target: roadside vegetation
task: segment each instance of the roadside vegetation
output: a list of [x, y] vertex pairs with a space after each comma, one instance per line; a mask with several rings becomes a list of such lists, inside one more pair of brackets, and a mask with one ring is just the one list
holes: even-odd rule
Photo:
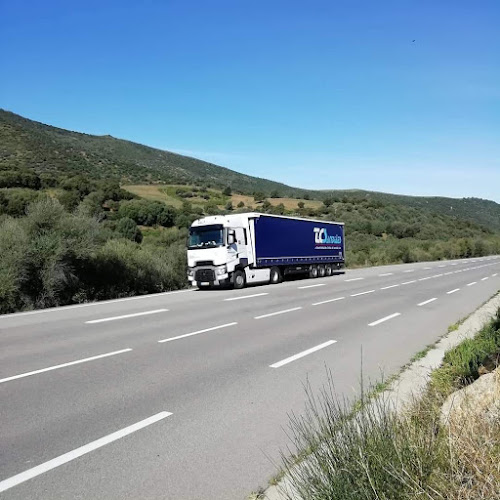
[[[449, 395], [477, 379], [480, 375], [498, 367], [500, 356], [500, 309], [495, 319], [482, 329], [473, 339], [465, 341], [446, 353], [442, 366], [433, 372], [431, 382], [425, 395], [416, 401], [402, 414], [396, 414], [383, 397], [368, 398], [362, 394], [362, 402], [354, 407], [336, 396], [332, 381], [317, 398], [310, 393], [307, 411], [303, 417], [291, 417], [292, 448], [299, 452], [283, 455], [283, 473], [287, 478], [289, 498], [306, 500], [413, 499], [419, 498], [436, 499], [492, 500], [500, 498], [500, 405], [489, 419], [471, 410], [463, 415], [458, 426], [443, 420], [442, 406]], [[496, 390], [500, 392], [500, 380], [496, 380]]]

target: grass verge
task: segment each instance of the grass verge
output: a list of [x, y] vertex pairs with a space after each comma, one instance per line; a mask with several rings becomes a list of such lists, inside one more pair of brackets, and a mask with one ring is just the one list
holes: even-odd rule
[[442, 366], [434, 371], [427, 392], [402, 414], [396, 414], [383, 396], [358, 403], [358, 411], [337, 396], [331, 380], [317, 398], [308, 390], [308, 405], [304, 415], [291, 417], [292, 449], [300, 451], [282, 456], [283, 469], [288, 482], [286, 498], [307, 500], [392, 499], [437, 499], [452, 498], [468, 500], [500, 499], [500, 421], [486, 425], [479, 415], [472, 413], [464, 420], [468, 423], [459, 429], [441, 423], [441, 408], [444, 401], [451, 393], [478, 378], [485, 364], [494, 367], [500, 352], [500, 309], [496, 317], [472, 339], [466, 340], [446, 353]]

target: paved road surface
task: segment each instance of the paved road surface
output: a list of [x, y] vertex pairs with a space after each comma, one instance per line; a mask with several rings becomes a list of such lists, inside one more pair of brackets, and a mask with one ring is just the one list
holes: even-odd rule
[[395, 371], [413, 355], [444, 333], [449, 326], [475, 309], [500, 289], [500, 257], [456, 261], [412, 264], [355, 270], [331, 277], [225, 291], [185, 291], [0, 317], [0, 499], [242, 499], [260, 486], [275, 472], [280, 449], [288, 444], [284, 430], [289, 412], [303, 410], [306, 376], [314, 388], [325, 382], [325, 364], [332, 372], [338, 392], [353, 396], [358, 388], [362, 349], [364, 377], [375, 379]]

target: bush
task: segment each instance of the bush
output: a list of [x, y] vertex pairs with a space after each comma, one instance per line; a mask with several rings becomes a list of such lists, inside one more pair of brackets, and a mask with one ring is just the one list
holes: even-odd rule
[[175, 289], [186, 285], [185, 266], [186, 254], [184, 240], [187, 232], [175, 228], [164, 237], [165, 246], [155, 245], [142, 246], [135, 242], [140, 240], [140, 233], [135, 222], [131, 219], [121, 218], [116, 224], [116, 234], [134, 241], [112, 239], [113, 231], [109, 224], [101, 224], [82, 210], [70, 215], [57, 200], [47, 198], [29, 205], [26, 217], [21, 219], [4, 218], [0, 222], [0, 313], [6, 313], [26, 309], [49, 307], [78, 302]]
[[26, 262], [25, 249], [29, 242], [27, 233], [18, 220], [6, 219], [0, 223], [0, 255], [2, 256], [0, 260], [0, 313], [7, 313], [15, 311], [23, 307], [23, 300], [21, 290], [22, 285], [29, 277], [26, 273]]
[[133, 241], [137, 243], [141, 243], [143, 239], [143, 235], [134, 220], [124, 217], [119, 220], [116, 226], [116, 231], [119, 235], [128, 240]]
[[89, 288], [96, 290], [95, 298], [122, 297], [134, 294], [141, 294], [161, 292], [180, 288], [186, 284], [185, 250], [182, 246], [182, 256], [179, 248], [171, 248], [169, 252], [156, 252], [150, 247], [142, 247], [127, 240], [110, 240], [101, 248], [96, 257], [93, 272], [89, 277]]
[[42, 199], [44, 195], [36, 191], [28, 189], [13, 188], [11, 189], [4, 189], [0, 190], [0, 214], [4, 214], [16, 217], [21, 217], [25, 215], [27, 206], [34, 201], [38, 199]]
[[177, 212], [173, 207], [168, 206], [161, 202], [156, 201], [138, 200], [131, 200], [127, 201], [122, 201], [118, 211], [118, 215], [120, 218], [125, 217], [134, 220], [137, 224], [146, 226], [161, 225], [165, 227], [170, 227], [174, 225], [175, 219]]
[[433, 384], [441, 391], [446, 392], [453, 388], [459, 387], [467, 384], [479, 377], [479, 368], [486, 360], [490, 355], [500, 353], [500, 309], [499, 309], [494, 320], [480, 331], [474, 338], [466, 339], [454, 348], [446, 352], [444, 358], [442, 367], [432, 373]]

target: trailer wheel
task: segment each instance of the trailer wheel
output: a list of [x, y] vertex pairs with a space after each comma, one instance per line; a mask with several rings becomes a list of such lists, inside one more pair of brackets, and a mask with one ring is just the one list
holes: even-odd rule
[[233, 275], [233, 284], [235, 289], [241, 289], [245, 287], [246, 283], [246, 279], [245, 274], [244, 272], [240, 270], [236, 270]]
[[320, 277], [324, 277], [326, 274], [326, 270], [324, 265], [319, 265], [318, 268], [318, 276]]
[[309, 277], [312, 278], [317, 278], [318, 276], [318, 269], [316, 265], [311, 265], [309, 271]]
[[333, 272], [332, 266], [330, 265], [326, 265], [325, 268], [326, 276], [332, 276]]
[[278, 267], [275, 266], [270, 269], [270, 283], [272, 284], [276, 284], [281, 283], [283, 279], [281, 271]]

